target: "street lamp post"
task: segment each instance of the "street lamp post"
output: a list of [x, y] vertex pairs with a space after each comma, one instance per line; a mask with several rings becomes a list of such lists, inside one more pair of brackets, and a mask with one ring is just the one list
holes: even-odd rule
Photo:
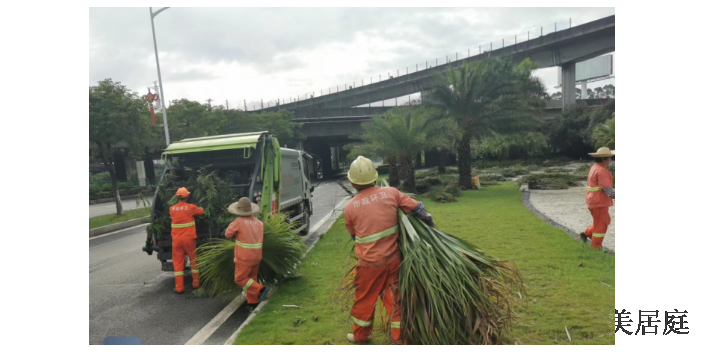
[[162, 102], [162, 110], [166, 143], [167, 146], [170, 145], [170, 139], [167, 118], [166, 104], [164, 96], [163, 85], [160, 72], [160, 67], [158, 55], [157, 45], [155, 33], [155, 29], [153, 19], [160, 13], [170, 7], [166, 7], [162, 8], [155, 12], [152, 12], [152, 8], [150, 7], [151, 26], [152, 30], [154, 45], [156, 60], [158, 76], [160, 92], [160, 98]]

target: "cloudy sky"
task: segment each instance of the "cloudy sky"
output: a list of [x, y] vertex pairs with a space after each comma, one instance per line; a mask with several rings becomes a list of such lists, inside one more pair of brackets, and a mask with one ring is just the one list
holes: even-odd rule
[[[252, 101], [283, 99], [314, 92], [316, 96], [338, 86], [368, 83], [388, 76], [389, 71], [395, 77], [396, 70], [414, 72], [416, 63], [423, 67], [427, 59], [432, 66], [436, 57], [443, 64], [446, 55], [466, 57], [468, 49], [478, 51], [479, 46], [523, 36], [538, 34], [541, 27], [566, 27], [571, 17], [573, 26], [615, 14], [615, 8], [306, 8], [170, 8], [154, 18], [165, 94], [169, 100], [185, 98], [202, 102], [209, 98], [223, 106], [228, 99], [230, 108], [242, 108], [243, 100]], [[156, 79], [157, 75], [148, 8], [91, 8], [89, 18], [89, 86], [110, 77], [143, 95]], [[554, 67], [537, 72], [551, 93], [557, 84], [557, 72]], [[611, 79], [590, 84], [590, 88], [615, 82]]]

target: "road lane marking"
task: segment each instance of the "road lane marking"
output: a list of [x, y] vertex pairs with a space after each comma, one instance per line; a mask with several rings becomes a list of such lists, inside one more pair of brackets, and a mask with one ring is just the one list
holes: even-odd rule
[[224, 323], [246, 300], [245, 296], [241, 294], [234, 299], [220, 312], [186, 343], [186, 345], [201, 345]]

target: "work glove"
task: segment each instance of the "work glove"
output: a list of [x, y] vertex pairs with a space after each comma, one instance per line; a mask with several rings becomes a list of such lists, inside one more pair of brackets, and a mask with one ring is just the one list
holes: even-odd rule
[[424, 222], [430, 227], [434, 227], [434, 223], [432, 218], [432, 214], [428, 213], [423, 203], [419, 202], [415, 209], [412, 210], [411, 213], [416, 216]]
[[429, 213], [427, 213], [427, 217], [425, 218], [421, 218], [428, 226], [433, 228], [435, 227], [433, 219], [431, 214]]

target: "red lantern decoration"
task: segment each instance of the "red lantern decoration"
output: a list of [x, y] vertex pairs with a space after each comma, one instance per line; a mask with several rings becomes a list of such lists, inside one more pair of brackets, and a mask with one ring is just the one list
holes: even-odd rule
[[148, 94], [143, 96], [143, 97], [149, 104], [150, 111], [152, 120], [152, 125], [155, 125], [155, 115], [153, 106], [153, 102], [159, 100], [159, 95], [155, 93], [151, 93], [150, 88], [148, 88]]

